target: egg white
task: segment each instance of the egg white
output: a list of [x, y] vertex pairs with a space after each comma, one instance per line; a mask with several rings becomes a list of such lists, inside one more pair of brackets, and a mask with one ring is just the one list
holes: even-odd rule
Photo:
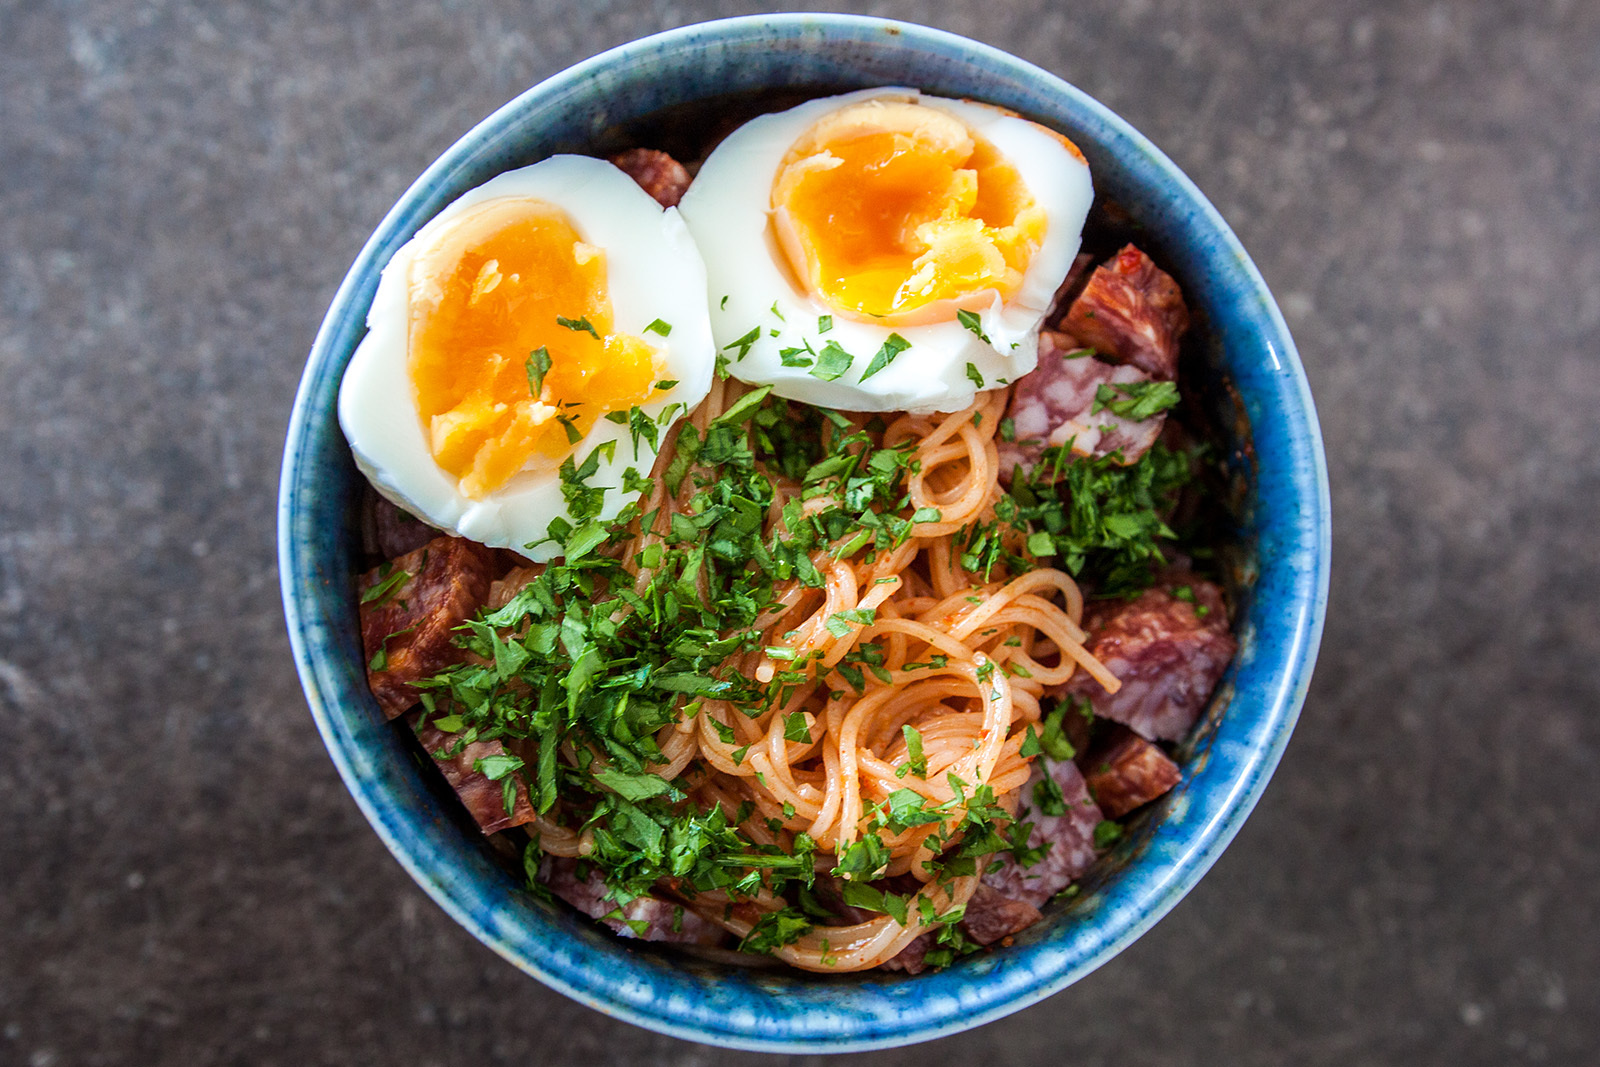
[[[665, 442], [672, 423], [705, 398], [715, 365], [704, 266], [694, 242], [676, 209], [663, 209], [623, 172], [604, 160], [567, 154], [502, 174], [456, 198], [397, 252], [384, 269], [367, 320], [369, 330], [344, 373], [338, 403], [339, 420], [359, 468], [381, 494], [428, 523], [489, 546], [510, 548], [539, 563], [561, 555], [561, 546], [545, 539], [552, 519], [574, 521], [563, 498], [557, 469], [525, 470], [478, 501], [462, 495], [456, 478], [440, 468], [433, 458], [408, 371], [409, 285], [412, 263], [457, 216], [483, 202], [502, 197], [537, 198], [562, 208], [583, 240], [604, 250], [614, 331], [642, 337], [657, 350], [661, 367], [658, 378], [678, 382], [670, 389], [656, 391], [640, 408], [654, 420], [673, 406], [673, 419], [660, 425], [658, 440]], [[612, 519], [635, 497], [620, 490], [627, 467], [647, 477], [657, 454], [645, 438], [633, 443], [628, 428], [600, 418], [570, 453], [579, 465], [606, 442], [616, 442], [613, 460], [601, 456], [599, 470], [586, 484], [606, 488], [600, 519]], [[658, 318], [672, 327], [666, 338], [644, 329]]]
[[[814, 100], [789, 110], [758, 117], [735, 130], [709, 156], [679, 206], [706, 262], [714, 340], [730, 361], [729, 374], [752, 384], [770, 384], [779, 396], [824, 406], [859, 411], [953, 411], [969, 405], [979, 387], [974, 372], [988, 389], [1006, 385], [1036, 367], [1039, 327], [1079, 248], [1093, 193], [1087, 164], [1046, 130], [994, 107], [923, 95], [911, 89], [885, 87]], [[949, 113], [995, 147], [1017, 171], [1047, 219], [1046, 235], [1027, 267], [1019, 289], [1008, 302], [995, 293], [991, 305], [978, 312], [986, 341], [954, 319], [919, 325], [894, 326], [860, 321], [831, 307], [797, 283], [771, 230], [771, 189], [785, 154], [804, 132], [825, 115], [861, 101], [883, 98], [916, 102]], [[779, 350], [809, 345], [818, 352], [831, 340], [855, 357], [849, 369], [835, 381], [822, 381], [804, 368], [782, 366]], [[889, 336], [895, 332], [911, 345], [864, 383], [860, 377]], [[736, 342], [754, 328], [761, 333], [740, 359]], [[831, 316], [831, 329], [819, 329], [820, 317]]]

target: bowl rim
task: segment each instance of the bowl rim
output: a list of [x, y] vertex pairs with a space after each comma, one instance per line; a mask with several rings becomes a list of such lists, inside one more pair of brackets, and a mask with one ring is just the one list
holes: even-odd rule
[[[277, 508], [279, 580], [292, 652], [312, 716], [345, 786], [386, 847], [435, 902], [480, 941], [541, 982], [594, 1009], [675, 1037], [728, 1047], [779, 1052], [838, 1052], [892, 1047], [960, 1032], [1028, 1007], [1068, 986], [1112, 958], [1171, 910], [1215, 862], [1258, 801], [1285, 748], [1306, 695], [1324, 625], [1331, 559], [1331, 502], [1323, 443], [1306, 376], [1282, 316], [1256, 267], [1217, 210], [1182, 171], [1125, 120], [1061, 78], [998, 48], [939, 29], [871, 16], [812, 13], [741, 16], [687, 25], [613, 47], [547, 78], [495, 110], [444, 151], [408, 188], [369, 237], [336, 291], [310, 351], [287, 432]], [[826, 1036], [701, 1014], [659, 1015], [649, 997], [622, 988], [630, 979], [593, 965], [581, 971], [558, 970], [509, 940], [501, 917], [473, 909], [460, 899], [461, 880], [419, 846], [409, 826], [416, 817], [375, 786], [334, 713], [339, 687], [310, 631], [320, 624], [302, 601], [316, 568], [294, 522], [301, 505], [303, 462], [315, 424], [328, 414], [318, 409], [312, 378], [333, 356], [339, 324], [361, 305], [364, 283], [410, 235], [403, 224], [422, 200], [535, 100], [567, 94], [597, 74], [661, 49], [686, 46], [709, 33], [727, 43], [787, 30], [818, 30], [858, 42], [889, 33], [907, 43], [966, 53], [983, 63], [1040, 85], [1128, 141], [1217, 238], [1259, 300], [1276, 382], [1299, 421], [1287, 428], [1308, 469], [1293, 476], [1299, 551], [1314, 557], [1290, 578], [1296, 611], [1282, 640], [1284, 665], [1273, 674], [1259, 741], [1236, 759], [1240, 770], [1179, 858], [1140, 891], [1137, 909], [1119, 909], [1091, 951], [1041, 976], [1033, 971], [985, 993], [981, 976], [976, 994], [940, 999], [940, 1007], [926, 1010], [902, 999], [902, 1016]], [[915, 986], [927, 978], [898, 981]]]

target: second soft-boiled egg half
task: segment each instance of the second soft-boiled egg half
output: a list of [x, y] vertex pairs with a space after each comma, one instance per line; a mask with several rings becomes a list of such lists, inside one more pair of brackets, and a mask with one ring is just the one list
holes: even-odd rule
[[429, 523], [489, 546], [511, 548], [538, 562], [563, 553], [555, 533], [592, 519], [609, 520], [637, 495], [674, 423], [707, 394], [714, 365], [705, 274], [696, 246], [676, 210], [664, 210], [627, 175], [602, 159], [559, 155], [497, 177], [457, 198], [399, 250], [385, 268], [368, 317], [369, 330], [343, 376], [338, 417], [361, 470], [381, 493]]
[[733, 376], [795, 400], [851, 410], [960, 411], [979, 390], [1007, 385], [1035, 367], [1039, 327], [1077, 252], [1093, 195], [1087, 163], [1073, 144], [1055, 132], [993, 106], [926, 96], [910, 89], [873, 89], [818, 100], [752, 120], [734, 131], [711, 153], [679, 206], [707, 264], [713, 332]]

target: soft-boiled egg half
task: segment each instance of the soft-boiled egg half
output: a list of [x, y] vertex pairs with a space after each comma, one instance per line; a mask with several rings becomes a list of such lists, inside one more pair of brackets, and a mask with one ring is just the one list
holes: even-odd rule
[[[359, 467], [381, 493], [427, 522], [492, 547], [509, 547], [538, 562], [563, 553], [557, 533], [591, 519], [610, 520], [635, 498], [674, 422], [706, 396], [714, 366], [704, 266], [678, 211], [662, 208], [627, 175], [602, 159], [557, 156], [496, 177], [453, 201], [398, 251], [384, 270], [367, 319], [369, 330], [343, 375], [338, 416]], [[605, 491], [598, 510], [571, 501], [596, 498], [580, 488]]]
[[999, 108], [894, 88], [866, 90], [818, 100], [754, 119], [728, 136], [708, 158], [679, 206], [707, 264], [713, 332], [734, 376], [795, 400], [851, 410], [960, 411], [978, 390], [1004, 386], [1035, 367], [1039, 326], [1077, 251], [1093, 194], [1087, 162], [1067, 138]]

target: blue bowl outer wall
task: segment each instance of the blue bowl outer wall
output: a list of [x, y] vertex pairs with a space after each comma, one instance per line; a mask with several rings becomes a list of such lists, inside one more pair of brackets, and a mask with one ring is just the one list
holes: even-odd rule
[[[505, 959], [588, 1006], [645, 1027], [692, 1040], [769, 1051], [839, 1051], [894, 1046], [950, 1034], [1015, 1012], [1071, 984], [1128, 945], [1175, 905], [1217, 858], [1257, 801], [1284, 749], [1309, 684], [1325, 611], [1330, 553], [1329, 491], [1321, 440], [1303, 371], [1283, 320], [1256, 269], [1214, 208], [1165, 156], [1115, 115], [1067, 83], [1008, 54], [938, 30], [854, 15], [751, 16], [688, 27], [621, 46], [558, 74], [492, 114], [433, 164], [391, 210], [343, 280], [314, 344], [289, 426], [279, 500], [280, 577], [293, 650], [315, 721], [349, 790], [386, 845], [439, 905]], [[456, 196], [502, 170], [586, 145], [609, 127], [674, 104], [744, 89], [901, 84], [1010, 107], [1068, 133], [1089, 156], [1097, 187], [1125, 205], [1167, 255], [1219, 342], [1220, 364], [1244, 400], [1257, 465], [1243, 533], [1254, 544], [1257, 578], [1240, 621], [1241, 650], [1198, 742], [1181, 785], [1121, 852], [1122, 866], [1071, 903], [1068, 914], [1026, 933], [1013, 948], [972, 956], [939, 973], [908, 980], [875, 974], [821, 980], [780, 970], [725, 968], [619, 942], [590, 923], [533, 899], [482, 848], [466, 847], [461, 829], [430, 791], [396, 730], [382, 720], [366, 687], [350, 582], [351, 507], [358, 481], [334, 415], [338, 381], [359, 338], [382, 265], [422, 224]]]

